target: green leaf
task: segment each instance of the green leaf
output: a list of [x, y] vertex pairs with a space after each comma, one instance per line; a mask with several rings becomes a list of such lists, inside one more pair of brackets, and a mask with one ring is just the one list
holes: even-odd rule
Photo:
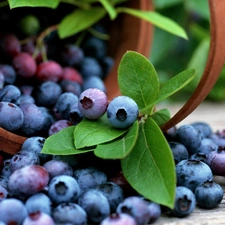
[[74, 133], [75, 141], [74, 143], [77, 149], [93, 146], [107, 142], [115, 139], [124, 134], [127, 130], [125, 129], [117, 129], [112, 127], [109, 123], [107, 119], [106, 114], [99, 119], [97, 120], [92, 120], [84, 119], [77, 125], [76, 126]]
[[117, 13], [111, 2], [107, 0], [99, 0], [99, 2], [103, 5], [105, 9], [108, 13], [110, 17], [111, 20], [113, 20], [117, 17]]
[[63, 39], [72, 35], [74, 35], [86, 29], [94, 24], [104, 17], [106, 14], [106, 12], [104, 8], [100, 7], [93, 7], [89, 9], [78, 9], [71, 13], [65, 16], [62, 20], [59, 25], [58, 31], [59, 37]]
[[60, 2], [60, 0], [8, 0], [10, 8], [11, 9], [19, 7], [46, 7], [53, 8], [53, 9], [57, 8]]
[[74, 145], [74, 140], [73, 135], [74, 137], [74, 131], [75, 127], [74, 126], [70, 126], [70, 127], [62, 129], [62, 130], [50, 136], [45, 140], [44, 145], [42, 149], [41, 153], [48, 154], [58, 155], [62, 155], [79, 154], [89, 152], [89, 151], [93, 151], [93, 149], [87, 149], [77, 150]]
[[145, 122], [140, 124], [139, 135], [135, 145], [130, 154], [126, 158], [121, 160], [122, 170], [125, 177], [131, 186], [139, 193], [145, 197], [153, 201], [166, 206], [173, 208], [175, 195], [176, 181], [175, 165], [172, 153], [167, 141], [164, 136], [161, 130], [155, 122], [149, 117]]
[[148, 59], [142, 55], [136, 52], [132, 51], [127, 51], [123, 56], [120, 63], [118, 70], [118, 82], [120, 90], [122, 94], [130, 97], [137, 103], [140, 111], [145, 114], [149, 114], [151, 111], [151, 109], [145, 110], [143, 109], [145, 108], [155, 101], [158, 96], [160, 84], [155, 69]]
[[127, 8], [123, 7], [118, 7], [117, 10], [118, 14], [119, 13], [123, 12], [147, 21], [160, 28], [172, 34], [185, 39], [188, 39], [187, 35], [184, 29], [177, 23], [171, 19], [156, 12], [150, 11], [145, 11], [134, 9]]
[[102, 144], [98, 145], [94, 151], [95, 155], [101, 158], [106, 159], [121, 159], [127, 156], [130, 152], [134, 146], [137, 139], [138, 134], [138, 130], [139, 126], [138, 125], [138, 121], [136, 121], [125, 135], [122, 136], [115, 140]]
[[165, 108], [166, 109], [161, 109], [152, 114], [151, 117], [157, 124], [159, 126], [160, 126], [166, 123], [171, 117], [170, 112], [169, 110]]
[[181, 89], [185, 86], [194, 78], [195, 74], [195, 69], [188, 69], [181, 72], [167, 81], [162, 87], [159, 93], [159, 95], [155, 103], [155, 104], [167, 98]]

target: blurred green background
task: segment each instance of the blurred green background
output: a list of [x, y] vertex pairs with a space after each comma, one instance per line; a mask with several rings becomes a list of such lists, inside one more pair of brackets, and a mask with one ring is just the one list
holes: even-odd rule
[[[194, 90], [198, 83], [204, 69], [208, 55], [210, 36], [210, 17], [208, 0], [154, 0], [154, 6], [156, 11], [174, 20], [184, 28], [188, 35], [189, 40], [185, 40], [170, 34], [169, 33], [157, 28], [154, 29], [154, 36], [150, 55], [149, 59], [154, 66], [159, 76], [160, 81], [162, 84], [170, 78], [183, 70], [190, 68], [195, 68], [197, 72], [196, 76], [190, 84], [176, 94], [170, 97], [169, 101], [186, 101]], [[216, 84], [206, 99], [208, 101], [218, 102], [225, 101], [225, 67], [224, 67]]]

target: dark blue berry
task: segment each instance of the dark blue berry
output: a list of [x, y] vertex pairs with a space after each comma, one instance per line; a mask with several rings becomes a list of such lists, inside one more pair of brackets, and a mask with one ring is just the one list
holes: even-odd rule
[[194, 192], [196, 187], [201, 183], [207, 180], [209, 180], [213, 178], [212, 170], [210, 168], [207, 164], [201, 161], [197, 160], [181, 160], [176, 166], [177, 186], [183, 186], [187, 187], [193, 191]]
[[96, 88], [104, 92], [105, 94], [107, 91], [105, 84], [101, 78], [96, 76], [90, 76], [92, 77], [88, 77], [84, 79], [82, 86], [83, 90], [86, 90], [92, 88]]
[[51, 179], [56, 176], [61, 175], [65, 175], [72, 176], [73, 174], [73, 170], [71, 166], [67, 163], [61, 160], [57, 160], [53, 159], [48, 161], [44, 164], [43, 163], [43, 167], [48, 171], [50, 178]]
[[201, 144], [198, 150], [198, 152], [199, 152], [203, 153], [207, 155], [212, 151], [213, 151], [217, 150], [218, 146], [211, 138], [203, 138], [201, 142]]
[[110, 207], [109, 203], [107, 199], [103, 193], [95, 189], [90, 189], [85, 191], [79, 196], [78, 200], [78, 204], [86, 211], [89, 224], [90, 223], [99, 223], [110, 214]]
[[0, 202], [0, 220], [6, 224], [8, 225], [11, 224], [22, 224], [24, 220], [27, 216], [28, 214], [26, 208], [24, 204], [21, 200], [14, 198], [7, 198], [9, 199], [4, 199], [1, 201]]
[[173, 156], [175, 163], [176, 164], [181, 161], [189, 158], [189, 154], [186, 147], [182, 144], [178, 142], [173, 141], [169, 141], [171, 142], [168, 142], [173, 154]]
[[78, 105], [78, 96], [74, 94], [71, 92], [63, 92], [59, 97], [53, 109], [56, 117], [58, 119], [65, 119], [69, 120], [69, 115], [71, 111], [71, 110], [74, 106]]
[[188, 188], [183, 186], [180, 186], [176, 187], [176, 193], [174, 207], [172, 210], [170, 210], [172, 216], [179, 217], [185, 217], [191, 214], [195, 208], [196, 204], [196, 201], [194, 193]]
[[8, 102], [0, 102], [0, 127], [1, 127], [9, 131], [15, 131], [21, 128], [24, 122], [24, 115], [22, 110], [15, 104]]
[[124, 129], [129, 127], [137, 120], [139, 112], [138, 106], [134, 100], [127, 96], [117, 96], [119, 97], [115, 97], [109, 104], [107, 110], [107, 117], [111, 125], [116, 128]]
[[0, 91], [0, 101], [5, 102], [9, 102], [14, 103], [16, 104], [18, 100], [21, 95], [21, 92], [19, 88], [14, 85], [7, 85], [3, 87]]
[[83, 225], [87, 224], [87, 216], [86, 212], [82, 207], [75, 203], [70, 202], [68, 203], [63, 203], [54, 208], [52, 212], [52, 216], [55, 222], [59, 224], [66, 224], [79, 225]]
[[202, 138], [201, 132], [198, 130], [193, 126], [188, 124], [185, 124], [176, 129], [176, 134], [175, 139], [179, 142], [183, 144], [187, 149], [189, 153], [189, 155], [191, 155], [197, 152], [201, 144]]
[[14, 84], [14, 83], [16, 79], [16, 73], [14, 69], [11, 65], [7, 64], [0, 64], [0, 71], [4, 76], [5, 84]]
[[78, 183], [82, 191], [97, 187], [98, 185], [103, 184], [107, 182], [107, 178], [106, 174], [102, 171], [94, 167], [86, 167], [88, 168], [84, 168], [76, 169], [74, 172], [74, 176]]
[[39, 86], [37, 91], [35, 95], [36, 104], [39, 106], [43, 106], [50, 107], [54, 106], [57, 101], [59, 97], [62, 93], [62, 89], [60, 85], [58, 83], [51, 81], [47, 81], [45, 82], [44, 82]]
[[52, 203], [49, 197], [45, 194], [40, 192], [41, 193], [37, 193], [31, 196], [25, 201], [25, 205], [27, 209], [29, 215], [30, 214], [36, 213], [38, 212], [42, 212], [51, 215], [52, 209]]
[[76, 202], [80, 194], [80, 189], [78, 184], [75, 178], [71, 176], [67, 175], [59, 175], [54, 177], [53, 177], [50, 182], [48, 188], [48, 195], [53, 202], [57, 204], [72, 202]]
[[212, 180], [207, 180], [209, 181], [206, 181], [196, 187], [195, 192], [196, 201], [201, 208], [211, 209], [217, 207], [221, 202], [222, 201], [224, 192], [222, 186], [216, 183]]
[[209, 138], [212, 133], [212, 129], [211, 127], [208, 123], [204, 122], [194, 122], [190, 124], [196, 128], [196, 129], [200, 131], [203, 138]]
[[148, 207], [148, 203], [142, 197], [138, 196], [128, 196], [130, 197], [126, 197], [117, 207], [116, 211], [118, 214], [122, 213], [126, 213], [134, 217], [138, 225], [142, 225], [147, 224], [150, 220], [150, 215]]
[[120, 186], [113, 182], [106, 182], [108, 183], [104, 183], [97, 186], [96, 189], [100, 191], [106, 196], [108, 200], [110, 205], [111, 213], [113, 213], [115, 212], [118, 205], [118, 204], [122, 202], [124, 198], [124, 194], [122, 188]]

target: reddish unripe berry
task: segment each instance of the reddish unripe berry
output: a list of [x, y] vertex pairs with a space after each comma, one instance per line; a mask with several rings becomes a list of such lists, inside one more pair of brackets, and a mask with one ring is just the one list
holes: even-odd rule
[[62, 78], [63, 70], [60, 64], [55, 61], [51, 60], [47, 61], [45, 61], [39, 64], [37, 68], [36, 75], [37, 79], [43, 82], [44, 81], [51, 81], [56, 82]]
[[0, 48], [3, 53], [7, 56], [11, 58], [15, 57], [21, 50], [21, 48], [18, 38], [13, 34], [6, 34], [0, 37]]
[[33, 76], [34, 76], [35, 72], [36, 72], [37, 66], [35, 61], [32, 56], [29, 53], [23, 52], [19, 53], [13, 58], [12, 64], [14, 68], [18, 75], [25, 78], [29, 78]]
[[8, 187], [11, 193], [21, 199], [23, 199], [31, 195], [39, 192], [43, 190], [47, 185], [49, 181], [49, 175], [46, 169], [43, 167], [39, 165], [30, 165], [23, 167], [13, 172], [9, 178], [8, 185]]
[[63, 80], [67, 79], [65, 80], [75, 81], [80, 84], [84, 83], [83, 82], [83, 79], [80, 73], [75, 69], [71, 67], [66, 67], [64, 68], [63, 69], [63, 73], [62, 78]]

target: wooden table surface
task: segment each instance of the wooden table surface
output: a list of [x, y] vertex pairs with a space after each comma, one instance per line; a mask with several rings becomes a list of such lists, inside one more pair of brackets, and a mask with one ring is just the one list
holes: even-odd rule
[[[216, 225], [218, 224], [225, 225], [225, 194], [222, 201], [218, 207], [214, 209], [202, 209], [197, 206], [195, 210], [188, 216], [184, 218], [180, 218], [170, 217], [164, 214], [153, 224], [156, 225]], [[225, 129], [225, 103], [209, 103], [207, 102], [202, 104], [190, 115], [184, 120], [177, 125], [179, 126], [183, 124], [187, 124], [193, 122], [201, 121], [209, 123], [214, 131]], [[165, 107], [169, 109], [173, 116], [180, 108], [182, 104], [163, 104], [157, 109]], [[218, 183], [222, 186], [225, 192], [225, 177], [218, 176], [214, 176], [214, 181]]]

